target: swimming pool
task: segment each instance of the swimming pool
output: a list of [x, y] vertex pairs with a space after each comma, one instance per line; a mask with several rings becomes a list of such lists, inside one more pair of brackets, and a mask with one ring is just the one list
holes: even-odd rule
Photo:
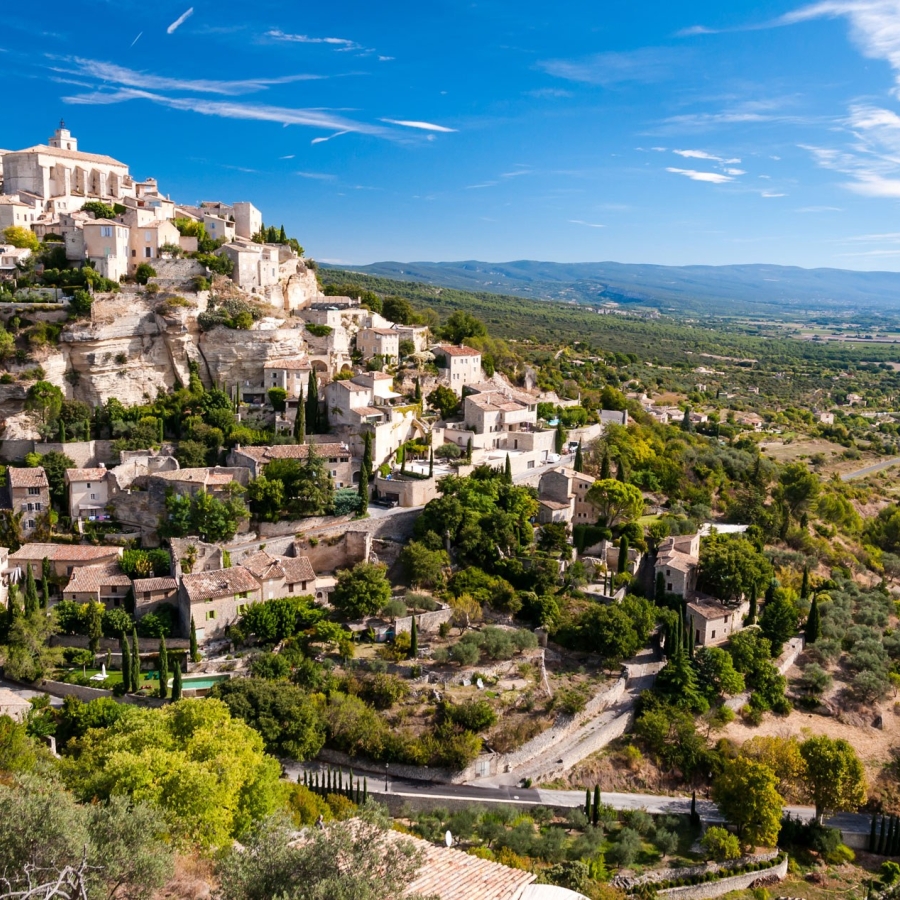
[[[223, 681], [231, 679], [229, 674], [209, 674], [211, 675], [202, 674], [195, 676], [183, 676], [182, 681], [182, 690], [209, 690], [217, 684]], [[173, 679], [169, 678], [169, 684], [170, 690], [173, 683]]]

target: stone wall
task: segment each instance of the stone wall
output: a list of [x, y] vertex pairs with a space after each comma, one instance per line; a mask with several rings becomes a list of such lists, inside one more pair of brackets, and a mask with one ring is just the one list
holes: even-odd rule
[[21, 461], [28, 453], [35, 452], [42, 455], [52, 452], [61, 452], [71, 458], [77, 467], [95, 467], [102, 463], [106, 465], [115, 465], [118, 461], [118, 453], [112, 449], [112, 440], [75, 441], [64, 443], [27, 440], [0, 440], [0, 458], [12, 461]]
[[[448, 606], [448, 608], [414, 615], [417, 621], [418, 634], [436, 632], [441, 624], [451, 620], [454, 611]], [[395, 634], [411, 631], [413, 615], [402, 617], [394, 619], [394, 626]]]
[[[116, 697], [111, 690], [92, 688], [49, 680], [44, 680], [39, 686], [40, 690], [55, 697], [64, 698], [68, 696], [73, 696], [85, 702], [106, 698], [114, 699], [118, 702], [131, 705], [150, 706], [158, 707], [164, 705], [167, 701], [159, 698], [127, 695]], [[34, 689], [34, 684], [25, 686]]]
[[294, 541], [295, 555], [308, 557], [315, 572], [320, 575], [351, 567], [360, 562], [368, 560], [371, 552], [371, 536], [365, 531], [353, 530], [316, 538], [304, 537]]
[[[85, 649], [89, 647], [90, 639], [83, 635], [53, 635], [50, 640], [51, 646]], [[112, 660], [119, 660], [119, 639], [102, 637], [99, 641], [99, 647], [98, 656], [101, 652], [112, 651]], [[139, 651], [143, 654], [157, 653], [159, 648], [159, 640], [155, 638], [146, 638], [138, 637]], [[189, 649], [190, 643], [188, 639], [170, 637], [166, 639], [167, 649], [172, 650]]]
[[643, 884], [654, 883], [669, 880], [686, 879], [704, 875], [708, 873], [725, 873], [756, 863], [765, 863], [774, 860], [780, 854], [776, 849], [763, 853], [720, 863], [710, 862], [694, 866], [687, 866], [679, 868], [668, 868], [654, 869], [636, 877], [624, 875], [616, 876], [612, 881], [613, 886], [628, 891]]
[[782, 880], [786, 876], [788, 867], [788, 857], [786, 856], [779, 864], [770, 868], [715, 880], [699, 884], [667, 889], [659, 891], [657, 895], [674, 900], [708, 900], [731, 892], [748, 888], [760, 879], [774, 876]]

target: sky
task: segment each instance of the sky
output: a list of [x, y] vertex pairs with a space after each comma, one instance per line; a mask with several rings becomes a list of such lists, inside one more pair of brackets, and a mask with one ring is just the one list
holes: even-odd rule
[[181, 202], [250, 200], [263, 211], [266, 223], [285, 226], [316, 259], [337, 263], [473, 259], [636, 262], [674, 265], [760, 263], [900, 271], [900, 0], [771, 0], [759, 3], [503, 0], [362, 3], [336, 0], [318, 4], [192, 0], [45, 1], [37, 17], [21, 4], [3, 15], [0, 72], [7, 114], [0, 119], [0, 147], [14, 150], [46, 142], [62, 116], [83, 150], [108, 154], [129, 164], [133, 176], [158, 178], [162, 192]]

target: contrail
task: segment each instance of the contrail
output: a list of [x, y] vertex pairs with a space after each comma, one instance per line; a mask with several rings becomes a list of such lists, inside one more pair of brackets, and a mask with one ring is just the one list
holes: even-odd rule
[[143, 32], [142, 32], [138, 34], [138, 35], [134, 40], [130, 46], [131, 47], [133, 47], [137, 42], [140, 38], [142, 36]]
[[191, 7], [170, 25], [167, 29], [167, 33], [170, 34], [174, 33], [194, 12], [194, 8]]

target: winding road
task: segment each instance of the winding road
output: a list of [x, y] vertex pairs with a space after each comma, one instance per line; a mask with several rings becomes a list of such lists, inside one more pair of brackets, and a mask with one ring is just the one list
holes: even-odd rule
[[841, 475], [841, 480], [845, 482], [865, 477], [869, 475], [889, 468], [900, 463], [900, 457], [893, 457], [867, 466], [855, 471]]

